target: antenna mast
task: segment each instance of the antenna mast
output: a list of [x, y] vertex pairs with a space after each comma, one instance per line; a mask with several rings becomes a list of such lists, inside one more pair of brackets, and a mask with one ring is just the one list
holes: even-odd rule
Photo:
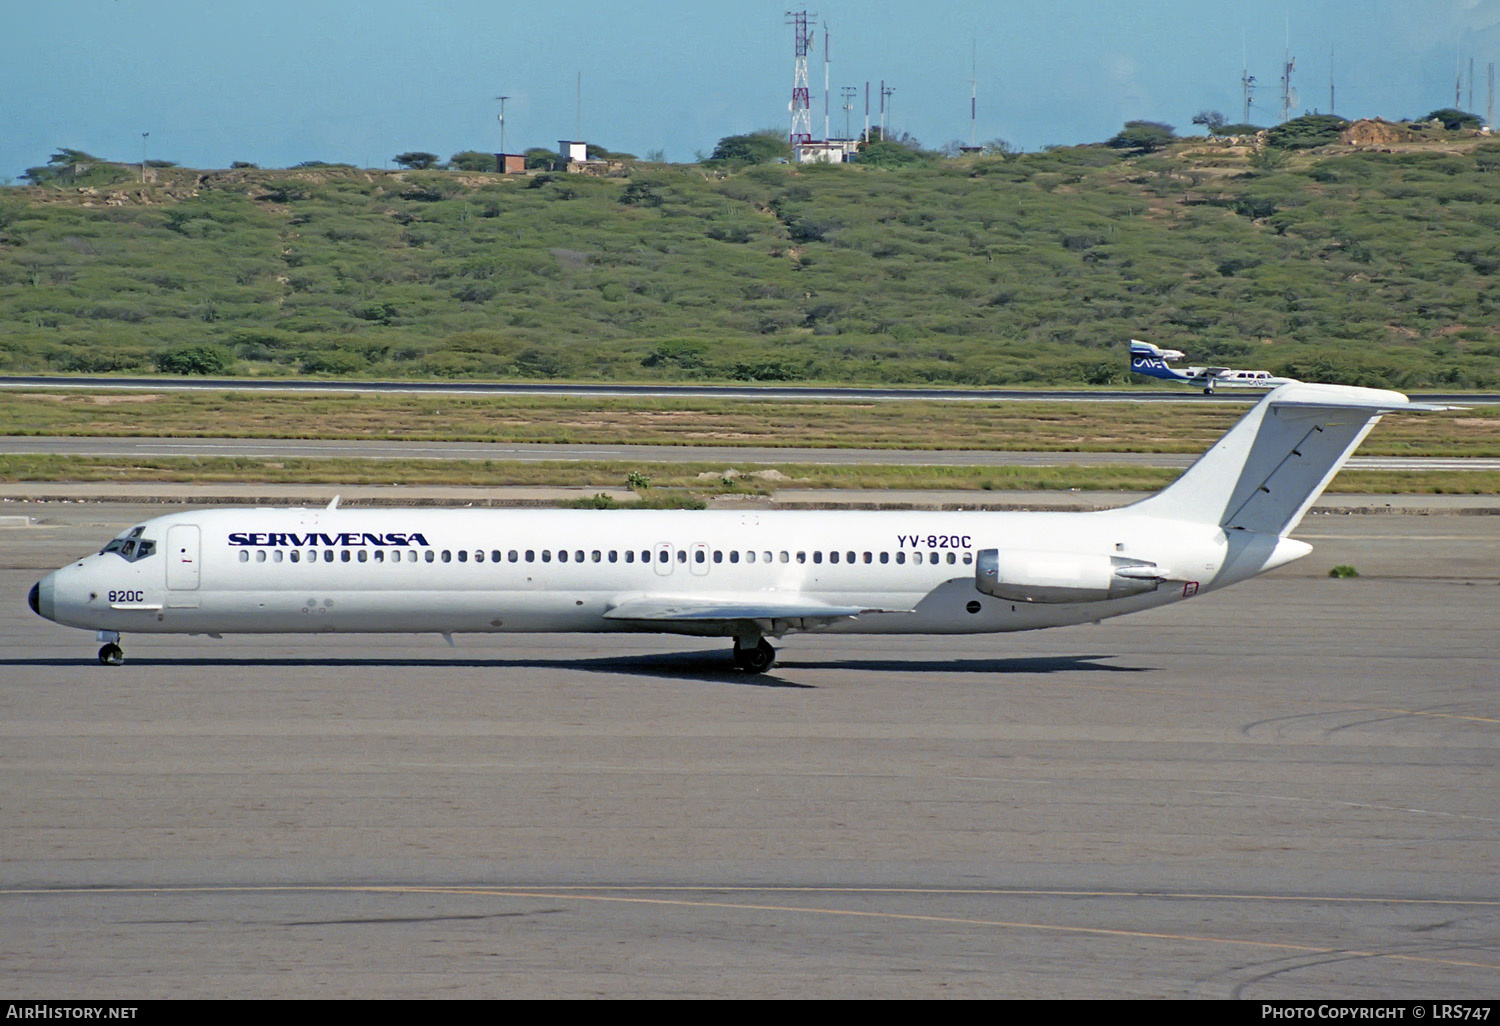
[[1247, 57], [1244, 44], [1242, 39], [1242, 77], [1241, 81], [1243, 98], [1243, 109], [1242, 124], [1250, 124], [1250, 113], [1253, 102], [1253, 93], [1256, 81], [1255, 77], [1248, 74]]
[[971, 126], [970, 149], [976, 148], [977, 99], [977, 39], [971, 39]]
[[787, 23], [794, 26], [795, 71], [790, 109], [791, 119], [789, 139], [795, 162], [800, 162], [802, 148], [812, 142], [810, 103], [810, 90], [807, 61], [811, 38], [808, 28], [808, 11], [786, 12]]
[[829, 35], [826, 21], [823, 22], [824, 36], [825, 104], [824, 127], [824, 139], [825, 143], [831, 138], [829, 124], [830, 83], [829, 72]]
[[1281, 122], [1288, 121], [1291, 109], [1299, 103], [1297, 95], [1291, 84], [1292, 76], [1295, 66], [1295, 60], [1290, 56], [1289, 43], [1289, 20], [1288, 18], [1286, 47], [1284, 51], [1284, 60], [1281, 81]]

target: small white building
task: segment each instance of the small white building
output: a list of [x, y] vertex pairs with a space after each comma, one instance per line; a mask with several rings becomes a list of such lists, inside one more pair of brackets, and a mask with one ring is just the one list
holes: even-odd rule
[[562, 163], [581, 163], [588, 161], [587, 148], [587, 143], [583, 141], [560, 140], [558, 147]]
[[857, 153], [859, 145], [859, 139], [832, 139], [811, 141], [801, 144], [796, 151], [797, 161], [801, 163], [842, 163], [851, 161]]

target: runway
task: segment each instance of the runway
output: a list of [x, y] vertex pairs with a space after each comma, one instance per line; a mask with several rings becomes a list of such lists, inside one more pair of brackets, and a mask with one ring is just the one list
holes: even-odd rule
[[[1489, 998], [1500, 983], [1500, 711], [1493, 645], [1500, 618], [1500, 522], [1473, 516], [1314, 516], [1298, 532], [1315, 553], [1262, 579], [1138, 617], [1032, 635], [955, 638], [790, 637], [767, 678], [736, 675], [722, 644], [672, 638], [460, 637], [454, 650], [429, 637], [127, 638], [124, 667], [98, 667], [93, 637], [33, 617], [23, 597], [37, 577], [162, 506], [10, 505], [40, 522], [0, 528], [0, 986], [28, 997], [918, 997], [1192, 997], [1262, 999]], [[1357, 580], [1327, 578], [1339, 562], [1359, 567]]]
[[[740, 385], [661, 383], [649, 384], [400, 380], [321, 380], [301, 378], [208, 378], [104, 376], [0, 375], [0, 388], [49, 388], [95, 390], [243, 391], [325, 393], [350, 392], [408, 393], [451, 395], [535, 395], [603, 397], [851, 401], [1032, 401], [1227, 402], [1249, 403], [1264, 393], [1260, 390], [1224, 388], [1210, 396], [1191, 386], [1178, 389], [1050, 389], [788, 385], [757, 383]], [[1500, 402], [1500, 393], [1413, 393], [1424, 401]]]
[[[28, 454], [140, 458], [187, 457], [290, 458], [472, 460], [523, 462], [577, 462], [588, 461], [715, 464], [726, 466], [789, 464], [851, 466], [1134, 466], [1184, 469], [1202, 453], [1182, 454], [1098, 452], [1021, 452], [974, 450], [920, 450], [739, 446], [513, 443], [281, 439], [0, 436], [0, 455]], [[1432, 457], [1354, 456], [1345, 465], [1350, 469], [1426, 471], [1445, 470], [1500, 470], [1500, 459], [1479, 457]]]

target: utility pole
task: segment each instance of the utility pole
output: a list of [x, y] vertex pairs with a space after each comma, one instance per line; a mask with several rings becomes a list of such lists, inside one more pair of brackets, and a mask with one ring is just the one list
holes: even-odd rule
[[506, 95], [502, 95], [495, 98], [500, 102], [500, 113], [498, 116], [500, 127], [501, 151], [502, 155], [506, 153], [505, 134], [505, 103], [510, 97]]
[[850, 117], [853, 107], [853, 100], [858, 91], [855, 86], [841, 86], [842, 108], [845, 113], [846, 122], [845, 135], [846, 140], [851, 138]]
[[147, 159], [146, 148], [147, 144], [146, 141], [150, 132], [141, 132], [142, 142], [141, 179], [141, 183], [144, 184], [146, 180], [146, 163]]
[[1253, 93], [1256, 81], [1255, 76], [1248, 75], [1247, 46], [1242, 34], [1242, 77], [1241, 81], [1243, 98], [1243, 112], [1241, 124], [1250, 124], [1251, 108], [1253, 101]]

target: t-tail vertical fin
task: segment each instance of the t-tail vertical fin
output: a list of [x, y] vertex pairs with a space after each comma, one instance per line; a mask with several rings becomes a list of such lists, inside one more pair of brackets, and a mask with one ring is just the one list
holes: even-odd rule
[[1215, 524], [1227, 531], [1245, 531], [1283, 537], [1291, 532], [1383, 413], [1406, 409], [1434, 409], [1410, 403], [1406, 396], [1394, 391], [1296, 382], [1277, 387], [1258, 403], [1170, 487], [1128, 508], [1133, 513], [1195, 523]]

